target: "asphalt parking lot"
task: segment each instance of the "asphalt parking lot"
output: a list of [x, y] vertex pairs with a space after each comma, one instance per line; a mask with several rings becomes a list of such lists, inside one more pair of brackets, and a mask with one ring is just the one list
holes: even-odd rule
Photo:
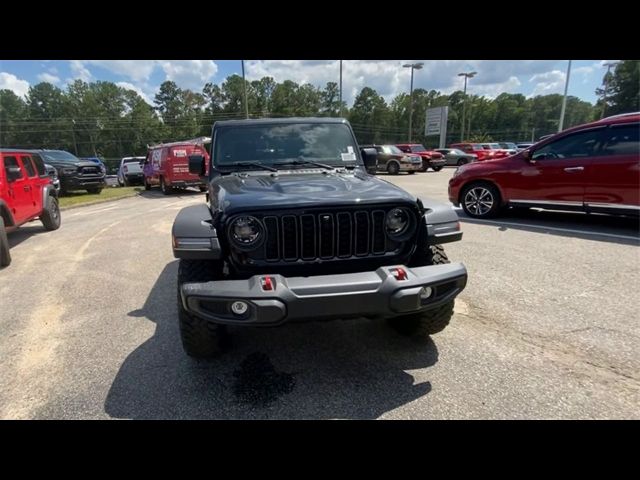
[[[233, 349], [217, 361], [192, 361], [181, 351], [174, 300], [177, 265], [170, 248], [170, 227], [180, 208], [204, 201], [204, 195], [196, 192], [166, 197], [155, 191], [115, 202], [62, 211], [62, 228], [46, 233], [38, 222], [9, 235], [13, 264], [0, 272], [0, 418], [104, 419], [109, 418], [348, 419], [640, 418], [640, 298], [640, 235], [637, 221], [612, 217], [533, 211], [489, 221], [468, 220], [460, 210], [464, 241], [445, 246], [450, 259], [466, 263], [470, 283], [458, 299], [452, 324], [441, 333], [421, 341], [401, 337], [381, 322], [358, 320], [293, 325], [275, 329], [233, 329]], [[454, 169], [412, 175], [380, 176], [416, 194], [446, 201], [446, 184]]]

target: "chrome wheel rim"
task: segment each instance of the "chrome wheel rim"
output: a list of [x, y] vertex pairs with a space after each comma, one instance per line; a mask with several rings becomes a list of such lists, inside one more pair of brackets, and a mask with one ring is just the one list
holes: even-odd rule
[[465, 196], [464, 203], [467, 210], [471, 213], [479, 216], [486, 215], [492, 208], [494, 204], [494, 199], [492, 194], [486, 187], [474, 187], [467, 192]]

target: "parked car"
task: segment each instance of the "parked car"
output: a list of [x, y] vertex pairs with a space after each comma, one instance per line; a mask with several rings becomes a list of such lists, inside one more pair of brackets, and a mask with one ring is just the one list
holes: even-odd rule
[[480, 218], [496, 216], [504, 206], [530, 207], [630, 215], [640, 215], [640, 112], [609, 118], [565, 130], [513, 156], [490, 162], [479, 162], [460, 167], [449, 182], [449, 199], [455, 205], [461, 205], [467, 215]]
[[146, 157], [142, 156], [136, 157], [126, 157], [122, 158], [120, 164], [117, 175], [118, 179], [118, 183], [120, 186], [143, 185], [144, 181], [143, 165]]
[[[195, 139], [151, 146], [143, 163], [143, 169], [145, 190], [149, 190], [153, 186], [158, 186], [165, 195], [172, 193], [175, 188], [198, 187], [203, 193], [207, 188], [206, 183], [200, 176], [189, 173], [188, 155], [201, 154], [209, 161], [209, 154], [204, 146], [212, 141], [208, 136]], [[244, 148], [250, 148], [249, 144]]]
[[105, 183], [104, 179], [105, 175], [99, 165], [92, 161], [85, 160], [81, 160], [72, 154], [68, 152], [60, 150], [33, 150], [32, 152], [41, 156], [45, 162], [53, 166], [56, 170], [61, 183], [61, 194], [76, 190], [85, 190], [89, 193], [95, 194], [99, 194], [104, 187]]
[[27, 150], [11, 149], [0, 149], [0, 267], [8, 266], [11, 262], [11, 258], [7, 234], [28, 222], [39, 218], [46, 230], [54, 230], [60, 227], [61, 220], [60, 211], [58, 206], [57, 193], [47, 173], [45, 165], [40, 155]]
[[408, 143], [404, 144], [397, 144], [396, 146], [402, 151], [410, 154], [412, 153], [417, 154], [422, 158], [423, 166], [421, 171], [426, 172], [430, 168], [437, 172], [441, 170], [445, 164], [445, 160], [443, 159], [442, 154], [435, 151], [428, 150], [421, 144], [411, 144]]
[[447, 148], [443, 149], [437, 149], [434, 151], [441, 153], [445, 159], [446, 165], [451, 165], [458, 166], [477, 161], [478, 158], [476, 154], [468, 154], [459, 149], [453, 148]]
[[511, 142], [497, 142], [497, 144], [501, 149], [514, 151], [514, 154], [517, 150], [517, 146], [515, 143]]
[[177, 304], [179, 328], [184, 351], [192, 357], [209, 357], [220, 353], [220, 342], [227, 334], [226, 327], [277, 326], [293, 322], [365, 317], [389, 319], [389, 324], [402, 334], [420, 337], [437, 333], [447, 326], [453, 314], [454, 300], [466, 285], [467, 273], [463, 263], [449, 263], [441, 244], [462, 239], [458, 217], [450, 206], [425, 198], [418, 198], [397, 186], [366, 173], [365, 167], [377, 164], [377, 150], [359, 148], [349, 123], [344, 119], [326, 117], [320, 118], [284, 118], [218, 121], [213, 125], [212, 169], [202, 151], [189, 156], [189, 171], [196, 176], [206, 175], [208, 187], [207, 203], [185, 207], [178, 213], [172, 228], [173, 255], [180, 259], [177, 274]]
[[406, 172], [409, 174], [415, 174], [416, 171], [422, 171], [422, 158], [418, 155], [406, 154], [394, 145], [367, 145], [362, 148], [373, 148], [378, 152], [377, 160], [376, 171], [385, 172], [395, 175], [401, 172]]
[[57, 171], [52, 165], [46, 164], [45, 165], [46, 172], [49, 177], [50, 177], [52, 185], [53, 185], [57, 193], [59, 193], [61, 188], [60, 183], [60, 181], [57, 175]]
[[104, 164], [100, 158], [96, 157], [82, 157], [79, 159], [83, 160], [90, 161], [97, 164], [100, 168], [102, 172], [106, 175], [107, 171], [106, 165]]
[[513, 155], [513, 154], [517, 153], [517, 149], [508, 149], [502, 148], [500, 143], [484, 143], [482, 144], [481, 144], [485, 150], [490, 150], [495, 152], [499, 152], [500, 155], [505, 156]]
[[477, 161], [481, 161], [490, 160], [507, 156], [506, 153], [500, 150], [484, 149], [483, 144], [477, 143], [456, 143], [449, 145], [449, 148], [456, 148], [468, 154], [473, 154], [477, 156]]
[[519, 152], [528, 148], [534, 145], [534, 143], [518, 143], [516, 147], [518, 153]]

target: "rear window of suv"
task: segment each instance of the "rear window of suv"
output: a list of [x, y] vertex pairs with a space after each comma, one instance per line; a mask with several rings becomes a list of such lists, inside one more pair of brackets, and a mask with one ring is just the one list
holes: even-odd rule
[[628, 125], [612, 126], [608, 132], [606, 141], [603, 147], [602, 155], [607, 155], [640, 155], [640, 124], [630, 124]]

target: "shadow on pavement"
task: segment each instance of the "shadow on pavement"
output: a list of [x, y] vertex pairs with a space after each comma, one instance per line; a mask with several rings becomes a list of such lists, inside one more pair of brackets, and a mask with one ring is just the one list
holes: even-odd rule
[[562, 212], [546, 210], [528, 209], [508, 209], [500, 217], [493, 219], [475, 219], [466, 215], [462, 209], [456, 209], [459, 217], [462, 222], [494, 226], [503, 232], [510, 229], [549, 234], [559, 236], [585, 239], [630, 245], [640, 245], [640, 219], [636, 218], [601, 214], [588, 214], [577, 212]]
[[139, 193], [139, 197], [147, 199], [164, 198], [172, 198], [191, 197], [201, 195], [204, 197], [204, 192], [200, 192], [199, 190], [190, 188], [183, 190], [176, 190], [168, 195], [164, 195], [160, 189], [156, 188], [152, 188], [151, 190], [144, 190]]
[[414, 384], [414, 377], [403, 370], [424, 368], [434, 365], [438, 359], [437, 348], [431, 339], [418, 340], [401, 337], [380, 321], [355, 320], [290, 325], [279, 328], [236, 328], [231, 330], [233, 346], [217, 360], [195, 361], [184, 354], [180, 343], [175, 302], [176, 278], [178, 261], [173, 261], [165, 267], [141, 309], [128, 313], [133, 317], [144, 317], [156, 323], [155, 334], [127, 357], [113, 381], [105, 403], [105, 410], [111, 417], [142, 419], [166, 418], [263, 419], [374, 418], [426, 395], [431, 389], [430, 382]]
[[7, 234], [7, 236], [10, 248], [13, 248], [18, 245], [24, 241], [34, 237], [38, 235], [48, 233], [44, 228], [39, 220], [37, 220], [32, 223], [31, 222], [27, 224], [20, 227], [12, 232]]

